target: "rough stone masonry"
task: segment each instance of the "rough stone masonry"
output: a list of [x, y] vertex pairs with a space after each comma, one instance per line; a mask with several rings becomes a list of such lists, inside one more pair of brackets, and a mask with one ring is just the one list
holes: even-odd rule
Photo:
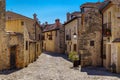
[[8, 43], [9, 39], [9, 35], [7, 33], [6, 35], [5, 28], [5, 8], [6, 10], [5, 5], [5, 0], [0, 0], [0, 70], [7, 69], [9, 68], [9, 47]]

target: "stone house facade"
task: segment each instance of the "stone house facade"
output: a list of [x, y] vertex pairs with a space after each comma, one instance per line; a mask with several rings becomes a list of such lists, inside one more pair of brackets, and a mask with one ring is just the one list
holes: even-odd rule
[[99, 2], [95, 3], [86, 3], [80, 6], [82, 7], [80, 7], [81, 9], [82, 16], [81, 21], [81, 28], [79, 28], [79, 52], [81, 55], [81, 65], [83, 66], [90, 65], [94, 66], [98, 66], [102, 65], [101, 54], [101, 49], [102, 33], [102, 15], [100, 13], [99, 8], [101, 4], [102, 3]]
[[65, 42], [66, 48], [65, 53], [68, 54], [69, 54], [69, 53], [74, 51], [78, 53], [78, 35], [79, 37], [78, 32], [79, 29], [78, 28], [82, 26], [80, 26], [81, 20], [81, 13], [79, 12], [72, 12], [74, 13], [69, 14], [71, 13], [67, 13], [67, 22], [64, 23], [65, 33]]
[[[25, 67], [26, 66], [30, 63], [36, 60], [37, 58], [41, 53], [41, 42], [42, 42], [40, 38], [40, 37], [42, 33], [40, 25], [37, 20], [36, 15], [37, 14], [32, 15], [34, 16], [34, 19], [29, 18], [19, 14], [9, 11], [7, 11], [6, 14], [6, 27], [5, 29], [7, 33], [18, 33], [23, 34], [23, 39], [20, 39], [23, 41], [20, 41], [23, 46], [21, 50], [20, 51], [23, 57], [22, 61], [23, 60], [21, 67]], [[17, 57], [15, 56], [14, 56], [15, 58]], [[18, 43], [19, 45], [19, 42]], [[16, 62], [17, 64], [17, 61]]]
[[64, 42], [64, 28], [62, 24], [61, 24], [59, 19], [56, 19], [54, 24], [47, 24], [42, 27], [44, 27], [43, 32], [43, 50], [46, 51], [55, 52], [60, 53], [64, 53], [64, 47], [65, 49]]
[[8, 69], [10, 65], [9, 66], [10, 61], [9, 63], [9, 56], [8, 58], [9, 54], [9, 44], [8, 46], [9, 42], [8, 43], [9, 39], [9, 35], [7, 33], [6, 35], [5, 28], [5, 0], [1, 0], [0, 3], [0, 70], [7, 69]]
[[[41, 52], [40, 48], [41, 42], [35, 38], [35, 25], [37, 30], [36, 33], [42, 34], [41, 33], [41, 29], [39, 23], [35, 19], [31, 19], [26, 17], [19, 14], [14, 13], [9, 11], [10, 12], [6, 12], [5, 9], [5, 0], [1, 0], [0, 3], [1, 3], [0, 8], [0, 47], [1, 45], [0, 52], [0, 70], [10, 69], [15, 68], [22, 68], [26, 66], [30, 63], [30, 60], [32, 60], [32, 62], [36, 59]], [[29, 48], [30, 44], [30, 42], [34, 44], [35, 46], [32, 45], [31, 49]], [[36, 44], [39, 44], [38, 49], [37, 48]], [[32, 56], [32, 58], [30, 58], [30, 56], [31, 54]], [[29, 50], [24, 50], [27, 48]], [[34, 58], [33, 55], [35, 56]], [[38, 37], [37, 35], [36, 37]], [[34, 48], [34, 52], [33, 50]], [[33, 61], [32, 59], [33, 58]]]
[[103, 16], [103, 55], [105, 56], [104, 59], [104, 67], [105, 67], [109, 70], [110, 70], [114, 67], [115, 68], [115, 72], [120, 73], [120, 61], [119, 63], [120, 59], [120, 53], [119, 55], [120, 51], [120, 1], [118, 0], [106, 0], [105, 2], [104, 0], [103, 6], [101, 8], [101, 12]]

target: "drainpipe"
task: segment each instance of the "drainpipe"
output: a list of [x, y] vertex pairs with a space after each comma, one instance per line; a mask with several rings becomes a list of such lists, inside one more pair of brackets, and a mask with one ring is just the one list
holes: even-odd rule
[[65, 47], [63, 47], [64, 49], [63, 48], [65, 54], [66, 48], [66, 46], [65, 39], [66, 39], [65, 36], [66, 38], [65, 31], [65, 25], [63, 25], [64, 35], [64, 45]]
[[81, 65], [81, 56], [79, 52], [79, 29], [80, 25], [79, 24], [79, 18], [81, 17], [78, 17], [77, 20], [77, 42], [76, 46], [77, 44], [77, 49], [79, 57], [79, 65]]
[[[35, 22], [35, 42], [36, 40], [37, 42], [37, 38], [36, 35], [37, 37], [36, 33], [37, 35], [36, 30], [36, 19]], [[36, 49], [36, 41], [35, 43], [35, 61], [36, 59], [36, 51], [37, 53]]]
[[[37, 34], [36, 36], [37, 32], [36, 30], [37, 20], [37, 14], [35, 13], [34, 12], [33, 16], [35, 23], [34, 28], [35, 26], [35, 41], [38, 41], [37, 40]], [[36, 42], [35, 43], [35, 61], [36, 59]]]
[[79, 16], [77, 19], [77, 45], [76, 43], [77, 46], [77, 50], [79, 55]]

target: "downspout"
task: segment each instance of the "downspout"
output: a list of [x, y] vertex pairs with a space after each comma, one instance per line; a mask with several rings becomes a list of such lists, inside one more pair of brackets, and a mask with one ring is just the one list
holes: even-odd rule
[[[37, 42], [36, 33], [36, 20], [35, 22], [35, 42], [36, 40]], [[36, 61], [36, 41], [35, 43], [35, 59], [34, 60]]]
[[65, 46], [63, 46], [64, 50], [63, 48], [64, 55], [65, 53], [66, 48], [65, 37], [65, 25], [63, 25], [63, 29], [64, 41], [63, 45]]
[[77, 40], [77, 46], [79, 58], [79, 65], [81, 65], [81, 55], [79, 51], [80, 38], [80, 27], [79, 29], [80, 25], [79, 21], [80, 23], [79, 19], [82, 17], [78, 17], [77, 20], [77, 35], [78, 33], [77, 37], [78, 35]]
[[66, 56], [67, 54], [67, 49], [66, 38], [66, 34], [65, 27], [65, 23], [63, 24], [64, 30], [64, 52]]
[[79, 16], [77, 19], [77, 51], [79, 55]]

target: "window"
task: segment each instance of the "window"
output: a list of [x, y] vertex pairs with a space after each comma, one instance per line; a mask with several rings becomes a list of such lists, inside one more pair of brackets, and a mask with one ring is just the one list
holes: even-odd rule
[[108, 21], [110, 24], [111, 20], [111, 12], [109, 12], [108, 14], [109, 18], [108, 16]]
[[56, 32], [56, 37], [57, 35], [57, 30]]
[[28, 41], [26, 41], [26, 50], [28, 50]]
[[71, 36], [70, 35], [66, 35], [66, 40], [71, 40]]
[[9, 21], [11, 18], [9, 15], [8, 17]]
[[24, 22], [22, 20], [21, 23], [22, 27], [24, 24]]
[[62, 43], [60, 41], [60, 46], [58, 47], [62, 48]]
[[77, 45], [75, 43], [73, 46], [73, 50], [76, 51], [77, 51]]
[[90, 41], [90, 46], [94, 46], [94, 41]]
[[39, 49], [39, 45], [37, 43], [37, 53]]
[[70, 44], [69, 49], [71, 52], [71, 46]]
[[45, 35], [42, 35], [42, 36], [41, 40], [45, 40]]
[[49, 35], [49, 40], [52, 40], [52, 35]]
[[51, 40], [52, 40], [52, 32], [48, 35], [48, 39]]
[[38, 37], [39, 35], [39, 40], [41, 40], [41, 35], [39, 33]]
[[47, 38], [49, 38], [49, 34], [47, 32]]
[[67, 50], [67, 44], [65, 44], [65, 50]]

